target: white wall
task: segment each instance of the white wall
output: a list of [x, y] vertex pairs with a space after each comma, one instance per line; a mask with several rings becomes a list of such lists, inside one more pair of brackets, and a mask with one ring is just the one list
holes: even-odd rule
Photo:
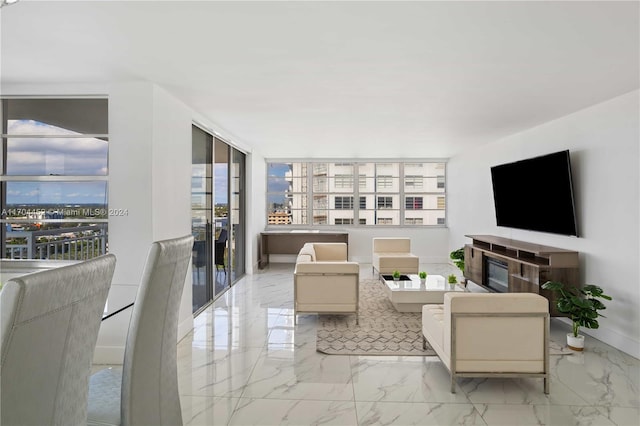
[[[152, 206], [153, 241], [178, 237], [191, 234], [191, 187], [192, 111], [159, 86], [153, 86], [153, 142], [151, 147], [152, 169]], [[178, 338], [184, 337], [193, 327], [192, 302], [192, 274], [189, 268], [185, 282], [179, 315]]]
[[[151, 107], [153, 100], [152, 84], [138, 82], [117, 85], [109, 88], [109, 208], [127, 210], [127, 215], [109, 217], [109, 251], [117, 256], [116, 267], [107, 303], [111, 312], [132, 302], [135, 298], [149, 247], [153, 237], [152, 221], [149, 215], [152, 199], [152, 159], [150, 154], [153, 141], [153, 116]], [[124, 351], [124, 343], [132, 310], [128, 309], [104, 322], [101, 326], [94, 359], [98, 363], [121, 363]]]
[[[177, 237], [190, 234], [191, 123], [192, 113], [186, 106], [159, 87], [146, 82], [113, 84], [109, 89], [109, 122], [110, 136], [109, 165], [109, 208], [126, 209], [128, 214], [124, 216], [112, 216], [109, 220], [109, 251], [117, 256], [117, 266], [108, 302], [113, 307], [124, 306], [135, 298], [146, 259], [151, 243], [157, 240]], [[96, 363], [121, 363], [131, 309], [105, 321], [101, 328], [94, 359]], [[178, 339], [183, 337], [193, 328], [191, 277], [190, 271], [185, 280], [179, 316]]]
[[259, 246], [260, 233], [265, 229], [266, 223], [266, 164], [265, 159], [258, 151], [254, 150], [247, 158], [247, 174], [246, 178], [247, 186], [247, 244], [247, 273], [253, 273], [258, 272]]
[[[607, 318], [600, 318], [600, 329], [583, 331], [636, 357], [640, 357], [640, 277], [639, 270], [640, 248], [640, 192], [639, 157], [640, 123], [639, 90], [611, 100], [452, 158], [448, 166], [448, 206], [450, 230], [449, 249], [457, 248], [471, 241], [463, 236], [470, 234], [489, 234], [580, 251], [581, 283], [600, 285], [613, 299], [603, 313]], [[566, 149], [570, 149], [580, 238], [496, 227], [490, 174], [490, 166]], [[527, 196], [514, 197], [514, 202], [528, 203]]]

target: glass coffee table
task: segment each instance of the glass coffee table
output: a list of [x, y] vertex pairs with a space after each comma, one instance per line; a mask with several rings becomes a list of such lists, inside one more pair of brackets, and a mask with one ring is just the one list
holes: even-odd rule
[[394, 281], [392, 275], [381, 275], [381, 279], [385, 284], [385, 290], [392, 304], [398, 312], [421, 312], [424, 304], [442, 304], [445, 292], [466, 292], [467, 289], [457, 284], [451, 284], [447, 283], [444, 277], [439, 275], [428, 275], [425, 282], [423, 284], [417, 275], [402, 275], [400, 280]]

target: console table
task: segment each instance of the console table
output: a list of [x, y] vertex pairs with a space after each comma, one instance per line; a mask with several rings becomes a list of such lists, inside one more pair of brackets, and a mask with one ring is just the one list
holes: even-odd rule
[[341, 231], [296, 230], [291, 230], [287, 231], [266, 231], [261, 233], [259, 253], [258, 266], [261, 270], [269, 264], [269, 254], [297, 254], [305, 243], [310, 242], [340, 242], [348, 244], [348, 233]]
[[490, 281], [494, 278], [489, 277], [489, 265], [495, 260], [506, 267], [506, 291], [511, 292], [530, 292], [539, 294], [547, 298], [550, 302], [550, 314], [554, 316], [564, 315], [557, 311], [554, 293], [540, 288], [547, 281], [559, 281], [572, 286], [579, 286], [579, 252], [520, 241], [489, 235], [465, 235], [472, 239], [472, 243], [464, 246], [464, 258], [465, 264], [464, 277], [490, 291], [505, 291], [495, 288]]

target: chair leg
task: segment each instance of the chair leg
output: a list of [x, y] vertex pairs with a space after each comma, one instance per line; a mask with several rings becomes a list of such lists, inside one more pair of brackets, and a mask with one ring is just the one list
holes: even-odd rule
[[424, 335], [422, 337], [422, 349], [425, 350], [426, 350], [426, 339]]
[[455, 390], [456, 384], [456, 382], [455, 377], [453, 373], [451, 373], [451, 393], [455, 394], [456, 392], [456, 388]]
[[549, 394], [550, 391], [549, 386], [549, 377], [547, 376], [545, 376], [544, 381], [544, 392], [545, 394]]
[[297, 314], [298, 313], [294, 312], [294, 325], [297, 325]]

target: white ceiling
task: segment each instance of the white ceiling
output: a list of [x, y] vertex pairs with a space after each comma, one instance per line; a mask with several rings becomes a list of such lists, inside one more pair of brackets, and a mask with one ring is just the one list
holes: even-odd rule
[[2, 84], [43, 83], [106, 83], [114, 81], [148, 80], [163, 87], [206, 118], [270, 158], [310, 156], [324, 157], [451, 157], [462, 150], [521, 131], [639, 88], [639, 2], [263, 2], [182, 1], [178, 2], [42, 2], [24, 0], [1, 11]]

